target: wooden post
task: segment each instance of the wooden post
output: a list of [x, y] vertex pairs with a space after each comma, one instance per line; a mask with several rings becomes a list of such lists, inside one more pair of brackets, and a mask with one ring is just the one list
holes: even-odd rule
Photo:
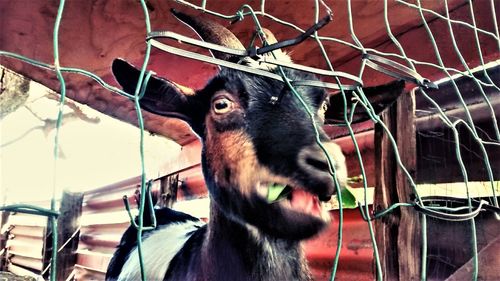
[[159, 198], [157, 205], [161, 207], [167, 207], [171, 208], [177, 197], [177, 192], [179, 180], [179, 175], [177, 174], [172, 174], [174, 175], [166, 176], [160, 179], [160, 183]]
[[[418, 213], [408, 208], [401, 208], [375, 222], [376, 239], [381, 260], [384, 280], [419, 280], [421, 264], [421, 231]], [[376, 211], [384, 209], [397, 202], [409, 202], [413, 190], [406, 176], [399, 167], [394, 156], [394, 151], [388, 137], [381, 126], [377, 125], [375, 129], [375, 137], [376, 185], [374, 203], [374, 207]], [[415, 114], [415, 93], [411, 92], [400, 97], [395, 104], [381, 114], [382, 119], [396, 141], [400, 157], [402, 162], [413, 178], [415, 178], [416, 164], [416, 137]]]
[[[78, 247], [79, 237], [79, 221], [82, 211], [83, 193], [72, 193], [64, 191], [60, 208], [60, 215], [58, 218], [58, 248], [61, 249], [57, 256], [57, 275], [56, 280], [66, 280], [73, 270], [76, 263], [76, 251]], [[52, 249], [57, 251], [59, 249]]]

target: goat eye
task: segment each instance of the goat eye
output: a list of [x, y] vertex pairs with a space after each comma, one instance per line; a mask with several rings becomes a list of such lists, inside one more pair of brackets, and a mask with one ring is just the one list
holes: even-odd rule
[[321, 106], [321, 110], [324, 112], [326, 112], [328, 108], [328, 103], [325, 101], [324, 101]]
[[213, 109], [215, 113], [219, 114], [223, 114], [227, 113], [231, 111], [233, 107], [233, 102], [226, 98], [220, 98], [213, 101]]

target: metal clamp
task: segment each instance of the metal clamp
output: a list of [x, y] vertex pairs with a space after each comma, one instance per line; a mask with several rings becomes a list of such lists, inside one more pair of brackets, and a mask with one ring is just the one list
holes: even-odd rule
[[494, 213], [500, 214], [500, 208], [490, 205], [486, 200], [481, 200], [471, 199], [471, 205], [476, 208], [469, 212], [456, 214], [448, 213], [436, 210], [436, 207], [426, 206], [425, 203], [436, 202], [442, 202], [449, 203], [451, 202], [464, 205], [465, 206], [450, 210], [455, 211], [464, 209], [468, 209], [468, 200], [464, 198], [449, 197], [441, 196], [428, 196], [426, 197], [421, 197], [420, 203], [419, 200], [415, 199], [414, 204], [415, 209], [420, 212], [431, 217], [444, 220], [451, 221], [464, 221], [469, 220], [475, 217], [483, 210], [488, 210]]
[[252, 49], [248, 51], [248, 56], [253, 57], [252, 55], [260, 55], [282, 48], [291, 46], [296, 45], [302, 42], [311, 36], [315, 32], [323, 27], [330, 22], [333, 18], [332, 14], [329, 14], [323, 18], [318, 22], [303, 33], [295, 38], [282, 41], [272, 44], [259, 48]]
[[428, 79], [424, 78], [417, 72], [401, 64], [388, 59], [377, 55], [369, 54], [365, 53], [362, 57], [366, 61], [366, 65], [367, 65], [373, 69], [393, 77], [414, 83], [421, 87], [428, 89], [438, 89], [437, 85]]

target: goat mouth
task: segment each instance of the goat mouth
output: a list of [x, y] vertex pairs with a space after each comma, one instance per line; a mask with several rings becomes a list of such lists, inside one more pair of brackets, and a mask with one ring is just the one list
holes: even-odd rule
[[[258, 194], [262, 197], [266, 198], [269, 204], [276, 204], [285, 209], [313, 216], [321, 219], [329, 222], [330, 218], [328, 211], [324, 202], [328, 202], [330, 198], [324, 198], [310, 192], [303, 188], [290, 185], [283, 185], [275, 183], [258, 183], [257, 188]], [[274, 188], [277, 186], [281, 186], [279, 194], [275, 194], [270, 199], [270, 189]]]

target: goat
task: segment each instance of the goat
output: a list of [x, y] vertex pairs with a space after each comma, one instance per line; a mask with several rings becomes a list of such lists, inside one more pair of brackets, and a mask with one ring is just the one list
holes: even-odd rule
[[[142, 108], [152, 113], [184, 120], [200, 138], [203, 146], [201, 157], [202, 169], [210, 197], [210, 221], [206, 224], [191, 216], [168, 209], [156, 210], [159, 227], [142, 235], [147, 280], [311, 280], [300, 242], [317, 234], [329, 224], [330, 215], [323, 205], [335, 193], [336, 187], [325, 155], [316, 142], [311, 120], [299, 102], [282, 82], [226, 68], [222, 68], [201, 90], [193, 90], [153, 75], [140, 102]], [[139, 280], [140, 276], [135, 229], [130, 227], [125, 233], [109, 265], [105, 280]], [[315, 121], [321, 125], [326, 115], [343, 120], [343, 103], [339, 94], [330, 98], [323, 88], [301, 86], [297, 90], [315, 115]], [[188, 24], [206, 41], [234, 48], [245, 49], [236, 36], [219, 24], [174, 11], [176, 17]], [[116, 59], [111, 66], [115, 77], [126, 92], [133, 93], [139, 76], [139, 70], [123, 60]], [[338, 146], [319, 128], [321, 141], [333, 160], [338, 181], [342, 185], [346, 184], [347, 175], [345, 158]], [[377, 100], [377, 106], [381, 109], [401, 93], [404, 87], [403, 82], [394, 82], [387, 85], [363, 89], [366, 95]], [[284, 200], [272, 203], [265, 199], [268, 189], [273, 184], [285, 185], [290, 191]], [[318, 80], [314, 75], [286, 68], [284, 72], [290, 80]], [[277, 72], [274, 68], [246, 57], [238, 63]], [[279, 95], [281, 91], [286, 91], [278, 104], [269, 103], [270, 97]], [[231, 61], [236, 59], [222, 53], [213, 52], [216, 57]], [[291, 60], [284, 52], [276, 49], [275, 54], [282, 60]], [[326, 109], [329, 101], [336, 104]]]

